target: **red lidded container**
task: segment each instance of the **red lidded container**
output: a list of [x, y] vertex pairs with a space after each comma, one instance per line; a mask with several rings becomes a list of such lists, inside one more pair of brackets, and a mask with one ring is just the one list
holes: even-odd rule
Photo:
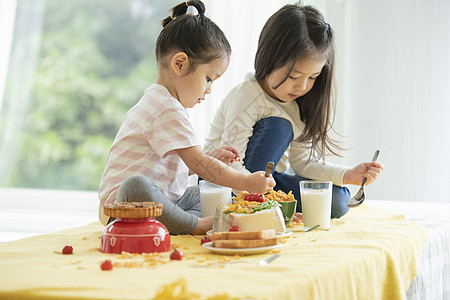
[[101, 240], [101, 250], [106, 253], [119, 254], [123, 251], [138, 254], [144, 253], [165, 252], [170, 251], [170, 235], [166, 227], [154, 218], [162, 214], [162, 204], [151, 202], [133, 202], [125, 203], [119, 203], [107, 204], [104, 208], [104, 214], [117, 219], [109, 224], [102, 233]]

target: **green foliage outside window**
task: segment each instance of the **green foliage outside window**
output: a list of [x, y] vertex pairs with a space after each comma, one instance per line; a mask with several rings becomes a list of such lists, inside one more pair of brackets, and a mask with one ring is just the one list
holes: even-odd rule
[[[106, 155], [127, 111], [138, 101], [146, 87], [156, 80], [157, 70], [154, 54], [154, 44], [161, 29], [160, 20], [169, 15], [169, 9], [180, 1], [123, 0], [119, 1], [101, 0], [73, 0], [69, 1], [47, 0], [45, 4], [40, 40], [40, 46], [27, 109], [21, 134], [15, 167], [8, 171], [5, 187], [15, 187], [84, 190], [97, 190], [104, 167]], [[28, 0], [18, 1], [18, 13], [27, 9]], [[14, 41], [13, 51], [19, 51], [20, 39]], [[6, 83], [6, 92], [13, 82], [8, 79]], [[3, 105], [14, 100], [5, 98]]]

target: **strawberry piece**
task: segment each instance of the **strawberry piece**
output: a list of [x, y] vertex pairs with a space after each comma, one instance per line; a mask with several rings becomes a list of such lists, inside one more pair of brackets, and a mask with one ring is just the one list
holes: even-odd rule
[[106, 261], [102, 262], [101, 267], [102, 271], [109, 271], [113, 269], [113, 264], [111, 260], [104, 260]]
[[234, 225], [230, 227], [229, 232], [238, 231], [240, 231], [240, 227], [236, 225]]
[[201, 245], [205, 244], [203, 243], [211, 242], [211, 239], [207, 237], [203, 237], [201, 240]]
[[66, 255], [74, 253], [73, 252], [73, 247], [69, 245], [66, 245], [62, 250], [62, 254]]
[[170, 259], [173, 260], [182, 260], [183, 256], [183, 253], [175, 249], [174, 250], [170, 255]]
[[257, 193], [251, 193], [246, 195], [245, 194], [244, 200], [246, 201], [263, 202], [264, 202], [265, 198], [263, 194]]

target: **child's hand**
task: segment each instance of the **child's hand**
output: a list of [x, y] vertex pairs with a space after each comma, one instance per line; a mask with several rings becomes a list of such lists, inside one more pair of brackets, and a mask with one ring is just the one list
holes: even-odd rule
[[203, 235], [213, 227], [214, 220], [214, 216], [207, 216], [209, 217], [198, 218], [198, 222], [196, 228], [190, 233], [193, 235]]
[[208, 152], [206, 152], [206, 154], [215, 158], [221, 161], [226, 164], [230, 163], [234, 161], [239, 161], [240, 159], [239, 153], [237, 149], [231, 146], [227, 146], [223, 145], [220, 147], [215, 149]]
[[246, 190], [251, 193], [261, 193], [263, 194], [272, 190], [276, 183], [271, 174], [269, 177], [265, 177], [265, 172], [263, 171], [259, 171], [254, 173], [248, 174], [246, 182], [246, 186], [245, 190]]
[[296, 212], [293, 219], [294, 222], [301, 223], [303, 222], [303, 217], [302, 213], [300, 213]]
[[362, 163], [351, 169], [347, 170], [345, 174], [344, 173], [343, 183], [346, 184], [361, 185], [365, 176], [367, 178], [366, 185], [368, 185], [375, 181], [375, 180], [384, 168], [384, 165], [379, 162], [375, 161], [373, 162], [368, 162]]

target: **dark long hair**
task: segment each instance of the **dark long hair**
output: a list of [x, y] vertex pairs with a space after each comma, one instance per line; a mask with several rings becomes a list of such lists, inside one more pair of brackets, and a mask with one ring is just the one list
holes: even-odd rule
[[327, 61], [320, 74], [317, 78], [312, 89], [306, 94], [296, 99], [300, 109], [300, 118], [305, 124], [305, 129], [297, 140], [310, 145], [310, 156], [318, 160], [325, 157], [327, 152], [340, 156], [336, 150], [343, 150], [328, 134], [334, 121], [335, 109], [334, 80], [335, 56], [333, 31], [329, 24], [325, 22], [321, 13], [316, 9], [310, 6], [294, 5], [285, 5], [268, 19], [260, 35], [255, 61], [255, 76], [258, 81], [265, 79], [272, 72], [284, 66], [289, 66], [283, 80], [274, 87], [275, 89], [285, 82], [298, 60], [315, 55], [322, 55], [326, 57]]
[[[157, 60], [159, 65], [164, 65], [164, 58], [169, 54], [180, 51], [184, 52], [189, 57], [191, 64], [188, 73], [192, 72], [200, 64], [206, 64], [216, 59], [231, 55], [231, 47], [225, 35], [219, 27], [205, 15], [205, 6], [201, 0], [192, 0], [181, 3], [171, 9], [172, 15], [162, 20], [163, 28], [157, 39], [155, 50]], [[198, 13], [198, 15], [186, 14], [189, 5], [195, 7]]]

